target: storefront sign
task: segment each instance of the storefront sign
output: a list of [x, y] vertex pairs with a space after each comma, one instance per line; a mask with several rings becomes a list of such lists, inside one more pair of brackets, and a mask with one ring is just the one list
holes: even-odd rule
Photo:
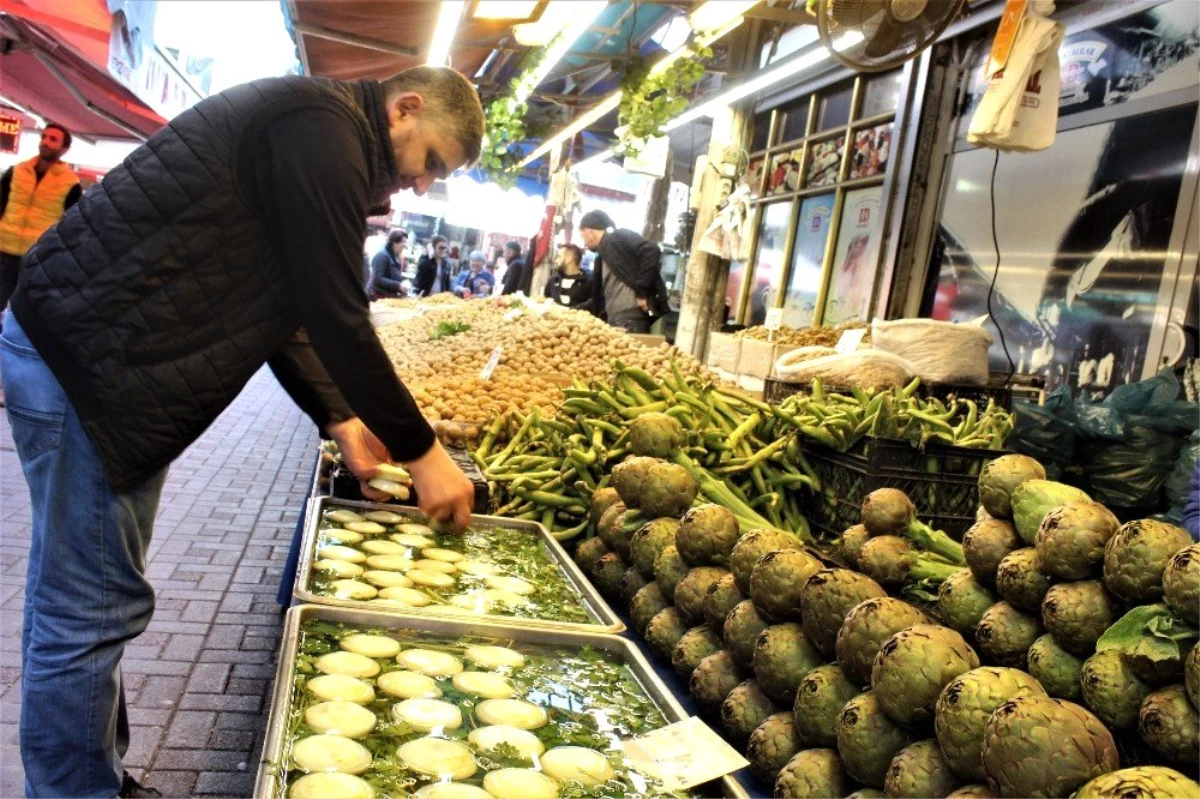
[[19, 147], [19, 142], [21, 125], [19, 118], [14, 117], [4, 114], [0, 114], [0, 153], [6, 153], [17, 154]]
[[178, 73], [154, 45], [153, 31], [156, 3], [127, 0], [109, 0], [108, 5], [112, 18], [108, 64], [109, 73], [154, 111], [167, 119], [171, 119], [203, 98]]

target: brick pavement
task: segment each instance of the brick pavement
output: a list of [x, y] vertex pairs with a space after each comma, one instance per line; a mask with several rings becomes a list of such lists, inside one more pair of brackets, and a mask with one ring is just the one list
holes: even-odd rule
[[[125, 768], [169, 796], [251, 796], [274, 672], [280, 622], [275, 596], [294, 527], [308, 493], [317, 438], [315, 430], [265, 369], [253, 378], [235, 402], [170, 469], [149, 554], [148, 576], [158, 592], [154, 617], [147, 631], [128, 646], [122, 663], [133, 733]], [[23, 796], [23, 775], [17, 747], [19, 697], [21, 605], [30, 531], [29, 500], [13, 446], [6, 415], [0, 414], [0, 655], [0, 798]]]

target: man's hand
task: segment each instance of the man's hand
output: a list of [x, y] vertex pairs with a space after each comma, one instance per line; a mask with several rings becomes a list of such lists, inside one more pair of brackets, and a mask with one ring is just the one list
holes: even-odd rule
[[414, 488], [418, 496], [420, 510], [432, 519], [451, 525], [456, 533], [469, 526], [474, 490], [472, 483], [447, 454], [440, 443], [435, 441], [434, 445], [421, 457], [406, 464], [413, 479]]
[[376, 476], [376, 469], [382, 463], [392, 463], [390, 454], [384, 445], [357, 417], [339, 423], [328, 424], [325, 429], [336, 441], [342, 456], [342, 461], [360, 481], [360, 488], [363, 496], [372, 501], [387, 501], [395, 499], [390, 495], [368, 486], [368, 481]]
[[649, 313], [649, 302], [648, 298], [637, 297], [636, 300], [637, 306], [642, 312]]

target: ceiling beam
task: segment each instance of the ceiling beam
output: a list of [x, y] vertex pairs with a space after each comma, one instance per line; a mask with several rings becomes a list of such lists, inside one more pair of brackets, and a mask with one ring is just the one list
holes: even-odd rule
[[792, 10], [760, 5], [746, 12], [743, 16], [788, 24], [817, 24], [817, 18], [813, 15], [804, 10]]
[[298, 33], [354, 46], [400, 56], [417, 56], [420, 52], [418, 48], [409, 46], [399, 45], [328, 28], [320, 25], [293, 20], [293, 28]]

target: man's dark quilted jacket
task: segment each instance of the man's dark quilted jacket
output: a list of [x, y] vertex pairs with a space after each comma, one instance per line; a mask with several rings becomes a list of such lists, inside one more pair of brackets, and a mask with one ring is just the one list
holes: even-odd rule
[[372, 329], [359, 280], [365, 217], [400, 186], [380, 86], [373, 82], [346, 83], [294, 77], [256, 81], [208, 98], [174, 119], [113, 170], [37, 242], [24, 261], [12, 311], [66, 391], [117, 490], [131, 486], [170, 462], [201, 434], [265, 362], [319, 426], [358, 414], [400, 460], [412, 460], [432, 446], [432, 433], [398, 379]]

